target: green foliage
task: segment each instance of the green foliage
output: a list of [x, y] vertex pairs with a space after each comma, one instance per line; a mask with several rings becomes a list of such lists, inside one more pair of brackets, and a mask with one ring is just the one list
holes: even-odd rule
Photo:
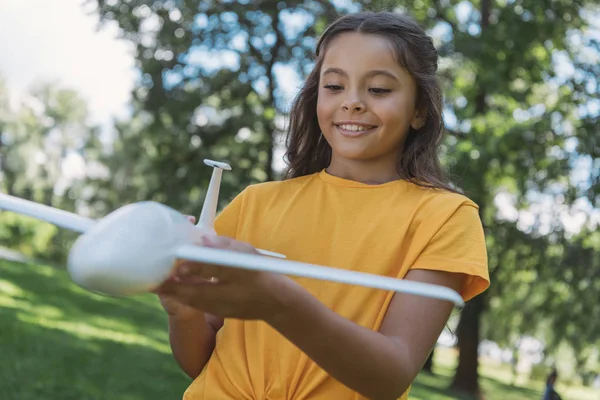
[[160, 201], [184, 212], [197, 214], [212, 170], [203, 165], [203, 158], [219, 159], [231, 162], [235, 172], [224, 174], [221, 192], [222, 205], [249, 184], [277, 178], [273, 166], [274, 149], [282, 127], [276, 124], [276, 117], [285, 112], [286, 105], [281, 80], [277, 79], [278, 70], [285, 69], [301, 76], [306, 70], [315, 41], [314, 37], [336, 13], [334, 6], [328, 2], [314, 1], [262, 2], [181, 1], [173, 2], [101, 1], [96, 2], [101, 20], [116, 22], [121, 29], [122, 35], [135, 44], [140, 76], [134, 95], [134, 121], [119, 124], [117, 136], [112, 153], [101, 161], [111, 171], [108, 178], [89, 182], [94, 194], [90, 199], [99, 214], [122, 204], [143, 199]]
[[54, 226], [50, 224], [43, 224], [36, 220], [13, 213], [6, 212], [0, 215], [0, 241], [3, 245], [29, 257], [33, 257], [46, 252], [52, 245], [52, 240], [58, 229]]
[[[75, 211], [78, 205], [77, 183], [85, 173], [85, 163], [81, 161], [80, 170], [65, 174], [71, 160], [81, 160], [100, 146], [96, 138], [98, 130], [87, 122], [88, 111], [85, 102], [72, 90], [48, 83], [35, 86], [21, 101], [12, 98], [4, 82], [0, 78], [0, 191], [8, 194], [71, 211]], [[59, 231], [52, 226], [3, 211], [0, 215], [0, 245], [13, 248], [29, 256], [49, 260], [61, 260], [65, 257], [66, 246], [74, 237], [67, 232]]]

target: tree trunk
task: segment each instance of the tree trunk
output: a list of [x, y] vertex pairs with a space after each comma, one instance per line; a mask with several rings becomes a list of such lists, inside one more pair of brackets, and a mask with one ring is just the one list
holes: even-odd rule
[[[463, 309], [457, 329], [459, 356], [459, 362], [450, 388], [456, 391], [477, 398], [483, 398], [479, 385], [478, 362], [478, 350], [480, 338], [480, 325], [481, 315], [484, 311], [485, 299], [485, 293], [472, 299]], [[481, 15], [480, 26], [482, 34], [489, 28], [492, 5], [492, 0], [482, 0], [480, 4], [480, 9]], [[475, 100], [475, 115], [483, 115], [487, 110], [485, 85], [479, 80], [478, 90]], [[484, 204], [480, 203], [480, 215], [483, 219], [483, 210]]]
[[433, 361], [435, 349], [434, 347], [431, 352], [424, 365], [423, 366], [422, 371], [430, 374], [434, 374], [433, 369]]
[[484, 308], [484, 295], [480, 295], [471, 300], [463, 310], [461, 316], [457, 329], [459, 353], [459, 361], [451, 387], [455, 391], [476, 397], [480, 397], [480, 391], [478, 379], [478, 348], [480, 336], [479, 328], [480, 324], [480, 318]]
[[[276, 34], [276, 40], [270, 52], [271, 58], [267, 64], [266, 67], [268, 82], [268, 100], [267, 107], [272, 107], [277, 110], [276, 103], [275, 93], [276, 89], [276, 85], [274, 73], [274, 67], [277, 60], [281, 47], [285, 45], [285, 41], [283, 33], [280, 29], [280, 21], [281, 15], [279, 11], [275, 11], [271, 16], [273, 20], [273, 27]], [[271, 181], [275, 179], [274, 170], [274, 157], [276, 134], [277, 131], [274, 120], [269, 120], [266, 125], [270, 135], [267, 145], [267, 162], [266, 167], [267, 181]]]

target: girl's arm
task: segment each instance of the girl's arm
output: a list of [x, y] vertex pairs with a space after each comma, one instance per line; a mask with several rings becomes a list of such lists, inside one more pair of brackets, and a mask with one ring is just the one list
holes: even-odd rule
[[[343, 317], [331, 310], [301, 286], [287, 276], [257, 271], [190, 262], [180, 266], [176, 272], [178, 283], [171, 285], [167, 294], [190, 307], [227, 318], [258, 319], [264, 320], [293, 343], [329, 374], [346, 386], [371, 399], [397, 399], [406, 391], [417, 375], [445, 325], [453, 308], [451, 303], [420, 296], [396, 293], [388, 309], [379, 332], [365, 328]], [[446, 286], [460, 292], [466, 280], [466, 275], [447, 272], [414, 269], [410, 271], [404, 279]], [[257, 254], [249, 244], [222, 237], [210, 237], [205, 246]], [[217, 284], [207, 284], [206, 280], [212, 277], [217, 277]]]
[[[421, 369], [449, 318], [453, 307], [451, 303], [419, 296], [396, 293], [390, 305], [379, 332], [372, 331], [346, 319], [329, 309], [309, 293], [294, 285], [282, 292], [282, 301], [287, 311], [279, 313], [267, 322], [297, 346], [322, 368], [341, 383], [371, 399], [397, 399], [407, 390]], [[411, 270], [404, 279], [441, 285], [460, 291], [466, 279], [466, 275], [426, 270]]]
[[[173, 278], [167, 280], [159, 287], [152, 291], [159, 297], [162, 306], [168, 314], [169, 338], [171, 349], [175, 359], [183, 371], [193, 379], [199, 375], [214, 350], [216, 333], [223, 326], [223, 319], [213, 315], [183, 304], [167, 294], [178, 283]], [[178, 261], [177, 266], [182, 264]]]
[[189, 315], [185, 318], [181, 318], [176, 316], [169, 316], [169, 338], [171, 349], [175, 359], [181, 368], [190, 378], [195, 379], [200, 373], [214, 350], [216, 332], [220, 327], [210, 318], [214, 317], [199, 311], [196, 315]]

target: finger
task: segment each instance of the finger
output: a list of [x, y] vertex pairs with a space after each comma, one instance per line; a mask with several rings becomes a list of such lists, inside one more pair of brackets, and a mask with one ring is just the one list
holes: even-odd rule
[[185, 215], [185, 218], [190, 222], [193, 224], [196, 222], [196, 217], [195, 217], [191, 215]]
[[223, 283], [218, 278], [214, 277], [209, 278], [205, 278], [200, 276], [190, 276], [179, 280], [179, 282], [187, 284], [198, 285], [212, 285], [220, 283]]
[[195, 279], [200, 278], [204, 280], [210, 280], [213, 278], [220, 278], [222, 274], [222, 270], [219, 266], [207, 264], [192, 262], [188, 262], [180, 265], [177, 270], [176, 275], [179, 281], [188, 281]]
[[177, 277], [177, 283], [197, 285], [213, 284], [222, 283], [219, 279], [213, 276], [207, 277], [203, 275], [197, 274], [186, 274]]
[[188, 268], [184, 268], [178, 276], [178, 282], [187, 283], [231, 283], [238, 282], [243, 284], [247, 282], [257, 275], [257, 271], [242, 268], [217, 265], [209, 265], [205, 264], [195, 265], [191, 263]]
[[176, 284], [176, 280], [172, 278], [169, 278], [157, 287], [149, 291], [152, 293], [159, 295], [163, 295], [169, 293], [173, 290], [173, 285]]
[[178, 281], [179, 277], [179, 275], [178, 271], [181, 266], [187, 263], [189, 263], [189, 261], [185, 259], [176, 259], [172, 267], [168, 279], [167, 277], [167, 281]]
[[227, 238], [229, 237], [210, 235], [211, 236], [206, 235], [208, 236], [203, 236], [203, 240], [202, 241], [204, 246], [209, 247], [225, 249], [229, 247], [230, 243], [234, 239]]
[[[187, 262], [182, 262], [177, 268], [175, 275], [181, 280], [191, 282], [199, 277], [206, 280], [214, 278], [230, 281], [236, 279], [246, 279], [249, 271], [238, 268], [228, 267], [189, 261]], [[257, 254], [256, 249], [250, 244], [222, 236], [204, 236], [202, 241], [204, 246], [225, 250]]]
[[208, 236], [204, 238], [204, 246], [209, 247], [224, 249], [234, 251], [252, 253], [257, 253], [256, 249], [248, 243], [240, 241], [235, 240], [224, 236]]
[[217, 301], [228, 296], [227, 292], [228, 288], [224, 285], [211, 284], [201, 285], [185, 283], [180, 283], [175, 285], [171, 294], [174, 298], [183, 303], [204, 311]]

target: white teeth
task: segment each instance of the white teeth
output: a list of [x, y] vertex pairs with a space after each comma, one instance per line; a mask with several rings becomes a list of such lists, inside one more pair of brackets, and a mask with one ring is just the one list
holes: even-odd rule
[[343, 125], [339, 125], [340, 128], [345, 130], [348, 131], [355, 131], [353, 132], [363, 131], [371, 128], [362, 125], [346, 124]]

